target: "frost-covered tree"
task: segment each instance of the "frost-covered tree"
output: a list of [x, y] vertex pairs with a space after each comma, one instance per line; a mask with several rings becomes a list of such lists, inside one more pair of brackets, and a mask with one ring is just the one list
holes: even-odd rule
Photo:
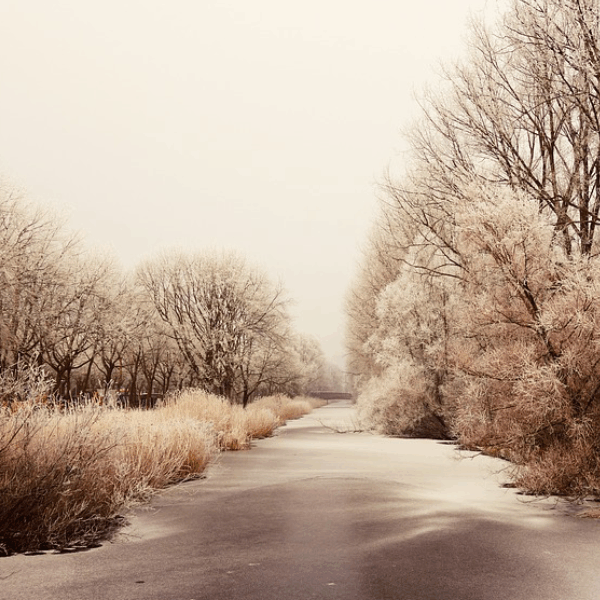
[[443, 392], [443, 387], [449, 376], [448, 340], [450, 336], [452, 303], [450, 293], [452, 281], [432, 279], [403, 266], [396, 280], [387, 286], [377, 295], [376, 326], [364, 347], [379, 367], [379, 373], [369, 379], [362, 394], [362, 415], [383, 432], [444, 438], [450, 435], [450, 419], [452, 415]]
[[87, 390], [93, 375], [93, 362], [101, 345], [102, 333], [113, 314], [113, 298], [118, 281], [117, 271], [108, 259], [92, 257], [86, 254], [77, 240], [67, 232], [54, 216], [30, 204], [17, 194], [2, 190], [0, 198], [0, 370], [10, 372], [12, 377], [28, 376], [34, 366], [54, 380], [53, 392], [65, 397]]
[[166, 327], [167, 334], [175, 341], [199, 385], [209, 391], [231, 399], [246, 402], [262, 380], [279, 363], [278, 352], [283, 347], [289, 325], [284, 294], [280, 287], [273, 284], [261, 270], [248, 265], [241, 256], [231, 253], [208, 253], [191, 255], [173, 253], [166, 254], [141, 266], [138, 271], [138, 280]]
[[74, 241], [65, 235], [56, 218], [40, 209], [32, 206], [20, 195], [5, 188], [0, 188], [0, 370], [18, 370], [20, 364], [27, 370], [27, 365], [38, 360], [41, 330], [40, 321], [45, 305], [50, 299], [52, 287], [56, 281], [64, 279], [61, 265], [72, 258], [74, 251]]
[[99, 345], [102, 334], [102, 324], [110, 316], [113, 306], [111, 291], [114, 287], [116, 275], [112, 262], [103, 259], [94, 258], [90, 259], [73, 259], [64, 263], [62, 276], [47, 287], [47, 294], [41, 307], [39, 324], [40, 328], [39, 345], [40, 357], [44, 364], [50, 367], [56, 382], [55, 391], [61, 396], [66, 397], [83, 390], [78, 390], [72, 379], [73, 374], [91, 364]]
[[346, 294], [345, 310], [347, 318], [346, 322], [345, 341], [347, 353], [346, 369], [351, 379], [351, 386], [357, 390], [368, 379], [380, 372], [380, 366], [365, 345], [377, 326], [377, 298], [379, 293], [396, 278], [399, 268], [399, 252], [402, 256], [402, 249], [398, 249], [397, 238], [398, 230], [388, 222], [388, 214], [382, 213], [372, 229], [355, 277]]
[[463, 442], [496, 451], [525, 466], [521, 480], [536, 491], [582, 493], [600, 490], [600, 471], [597, 466], [600, 429], [600, 333], [597, 328], [600, 311], [600, 264], [597, 258], [583, 254], [569, 255], [563, 246], [555, 242], [555, 223], [539, 211], [532, 199], [489, 189], [479, 191], [471, 204], [456, 212], [460, 242], [469, 258], [468, 268], [469, 276], [457, 301], [455, 333], [450, 341], [454, 380], [447, 392], [456, 399], [455, 430]]
[[349, 314], [351, 330], [362, 332], [352, 353], [370, 358], [357, 363], [362, 381], [359, 405], [374, 425], [389, 433], [431, 435], [417, 427], [427, 415], [441, 418], [445, 427], [465, 444], [507, 456], [522, 466], [519, 481], [530, 490], [546, 492], [599, 493], [600, 373], [598, 357], [598, 292], [597, 225], [600, 206], [599, 116], [599, 1], [514, 0], [502, 21], [494, 27], [473, 24], [470, 56], [450, 69], [442, 93], [431, 93], [424, 99], [424, 119], [411, 133], [412, 159], [404, 177], [385, 181], [381, 221], [390, 225], [383, 251], [397, 261], [396, 273], [382, 286], [362, 286], [363, 297]]
[[137, 337], [146, 324], [143, 313], [140, 318], [139, 304], [131, 289], [124, 280], [115, 290], [112, 298], [111, 309], [101, 323], [95, 355], [95, 365], [98, 376], [98, 386], [105, 389], [109, 389], [114, 386], [118, 389], [124, 387], [123, 369], [127, 360], [126, 356], [131, 347], [137, 344]]
[[[428, 170], [427, 178], [420, 177], [422, 189], [427, 191], [427, 201], [447, 213], [445, 195], [460, 195], [463, 182], [475, 179], [482, 183], [501, 184], [526, 192], [551, 216], [557, 237], [569, 254], [575, 247], [585, 254], [592, 253], [597, 236], [598, 213], [600, 209], [600, 121], [598, 115], [600, 76], [599, 4], [597, 0], [514, 0], [502, 21], [494, 27], [475, 22], [471, 29], [470, 53], [467, 59], [448, 69], [444, 93], [430, 93], [424, 101], [425, 117], [411, 135], [415, 157]], [[419, 219], [424, 227], [435, 231], [440, 223]]]

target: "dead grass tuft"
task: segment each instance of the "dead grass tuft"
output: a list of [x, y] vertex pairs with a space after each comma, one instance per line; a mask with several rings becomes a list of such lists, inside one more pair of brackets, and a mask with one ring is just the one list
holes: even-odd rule
[[125, 412], [89, 405], [75, 408], [66, 412], [47, 407], [26, 406], [19, 410], [0, 414], [0, 552], [5, 554], [35, 549], [60, 549], [70, 546], [86, 546], [104, 536], [121, 520], [119, 514], [125, 506], [147, 500], [154, 491], [172, 483], [201, 474], [217, 450], [212, 429], [204, 423], [191, 420], [165, 420], [160, 413]]
[[282, 422], [289, 420], [297, 419], [308, 413], [313, 409], [313, 405], [308, 398], [299, 398], [291, 399], [283, 394], [261, 398], [250, 404], [248, 408], [252, 410], [265, 409], [271, 410], [279, 419]]
[[245, 409], [224, 399], [191, 390], [172, 398], [162, 407], [151, 411], [127, 410], [90, 404], [66, 410], [52, 405], [23, 404], [18, 407], [0, 409], [0, 555], [31, 550], [88, 547], [105, 537], [124, 520], [121, 514], [126, 507], [148, 500], [155, 491], [177, 482], [200, 476], [219, 450], [238, 450], [248, 448], [252, 439], [270, 436], [281, 423], [311, 411], [309, 403], [280, 397], [266, 398]]

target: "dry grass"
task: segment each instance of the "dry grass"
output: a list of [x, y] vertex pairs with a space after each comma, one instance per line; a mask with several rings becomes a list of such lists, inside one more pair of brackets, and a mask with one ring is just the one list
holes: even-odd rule
[[310, 401], [315, 399], [301, 398], [291, 399], [282, 395], [263, 397], [250, 404], [248, 408], [252, 410], [266, 409], [271, 411], [278, 416], [279, 420], [283, 422], [299, 418], [308, 413], [315, 407], [315, 403]]
[[1, 409], [0, 414], [0, 555], [33, 550], [91, 546], [122, 522], [120, 514], [125, 507], [148, 500], [154, 492], [176, 482], [200, 476], [219, 450], [237, 450], [249, 447], [251, 439], [268, 436], [287, 419], [297, 417], [311, 410], [310, 403], [280, 398], [262, 400], [244, 409], [225, 400], [196, 391], [188, 391], [177, 396], [158, 409], [151, 411], [128, 411], [94, 405], [81, 406], [67, 411], [50, 406], [23, 405], [19, 410]]
[[180, 480], [200, 475], [217, 450], [212, 429], [204, 423], [192, 420], [166, 420], [158, 413], [127, 412], [84, 405], [66, 413], [49, 408], [26, 408], [0, 417], [0, 553], [88, 545], [111, 530], [120, 520], [119, 513], [125, 506], [148, 499], [153, 491]]
[[189, 418], [209, 424], [215, 433], [218, 447], [223, 450], [239, 450], [249, 448], [251, 439], [267, 437], [282, 423], [275, 412], [266, 408], [250, 405], [246, 410], [240, 405], [232, 405], [227, 399], [214, 396], [195, 390], [188, 390], [170, 400], [160, 411], [172, 418]]
[[172, 417], [196, 419], [211, 424], [217, 435], [217, 442], [220, 448], [226, 450], [239, 450], [248, 448], [252, 439], [264, 438], [272, 435], [275, 429], [289, 420], [296, 419], [308, 413], [313, 409], [324, 404], [322, 401], [303, 397], [291, 399], [283, 395], [264, 397], [253, 402], [245, 409], [240, 405], [233, 405], [226, 399], [213, 396], [197, 390], [188, 390], [171, 399], [161, 410]]

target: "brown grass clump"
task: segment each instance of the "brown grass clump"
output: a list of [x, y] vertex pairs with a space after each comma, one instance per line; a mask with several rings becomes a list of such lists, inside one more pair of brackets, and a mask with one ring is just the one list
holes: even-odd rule
[[309, 396], [299, 398], [307, 402], [308, 402], [312, 409], [319, 408], [327, 405], [328, 403], [327, 401], [322, 399]]
[[5, 554], [36, 548], [64, 547], [69, 539], [76, 543], [85, 542], [99, 527], [108, 528], [117, 514], [112, 502], [113, 492], [112, 478], [106, 477], [107, 457], [114, 445], [108, 434], [99, 432], [94, 426], [99, 415], [91, 412], [57, 416], [44, 409], [34, 410], [28, 407], [10, 414], [4, 411], [0, 418], [0, 551]]
[[313, 404], [306, 398], [291, 399], [282, 395], [263, 397], [248, 405], [245, 409], [240, 405], [231, 404], [228, 400], [208, 394], [199, 390], [188, 390], [170, 399], [162, 410], [169, 415], [196, 419], [210, 424], [216, 433], [218, 446], [224, 450], [239, 450], [248, 448], [252, 439], [264, 438], [272, 435], [276, 428], [291, 419], [296, 419], [310, 412], [314, 406], [320, 406], [320, 400]]
[[246, 413], [248, 432], [251, 439], [258, 439], [271, 436], [276, 428], [285, 422], [274, 412], [268, 408], [254, 407], [250, 406], [245, 409]]
[[122, 442], [113, 450], [117, 467], [116, 473], [120, 481], [136, 482], [128, 491], [133, 499], [144, 499], [155, 490], [163, 488], [173, 483], [195, 477], [202, 474], [209, 462], [217, 454], [213, 428], [207, 423], [190, 418], [170, 418], [162, 410], [148, 412], [138, 411], [107, 416], [112, 417], [113, 423], [107, 423]]
[[103, 537], [122, 521], [120, 513], [125, 506], [148, 499], [153, 491], [175, 482], [201, 474], [216, 451], [213, 430], [204, 423], [190, 419], [165, 419], [160, 413], [124, 412], [89, 405], [62, 412], [51, 407], [27, 407], [11, 412], [4, 410], [0, 415], [0, 555], [36, 549], [61, 549], [67, 547], [88, 546]]
[[199, 390], [187, 390], [169, 399], [165, 405], [159, 410], [169, 418], [182, 419], [191, 419], [206, 423], [212, 430], [217, 444], [220, 449], [237, 450], [247, 448], [249, 444], [249, 435], [246, 418], [242, 407], [233, 405], [226, 399], [208, 394]]
[[271, 410], [283, 422], [290, 420], [297, 419], [310, 412], [314, 407], [309, 398], [299, 398], [291, 399], [283, 394], [260, 398], [248, 406], [252, 410], [257, 410], [258, 408]]
[[174, 397], [161, 410], [172, 418], [190, 418], [207, 423], [212, 429], [216, 437], [216, 443], [221, 450], [239, 450], [249, 448], [251, 439], [269, 437], [282, 422], [273, 411], [252, 405], [245, 409], [240, 405], [233, 405], [227, 399], [207, 394], [198, 390], [188, 390]]
[[261, 400], [245, 409], [222, 398], [191, 390], [170, 399], [164, 406], [152, 411], [126, 410], [91, 404], [70, 409], [31, 403], [0, 409], [0, 555], [31, 550], [88, 547], [105, 537], [124, 520], [120, 514], [127, 506], [148, 500], [155, 491], [177, 482], [199, 476], [219, 450], [238, 450], [248, 448], [252, 439], [270, 436], [281, 423], [311, 411], [310, 403], [279, 397]]

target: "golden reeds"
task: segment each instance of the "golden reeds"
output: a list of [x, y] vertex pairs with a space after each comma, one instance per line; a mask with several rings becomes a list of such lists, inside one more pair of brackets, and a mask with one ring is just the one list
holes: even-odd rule
[[310, 403], [279, 397], [263, 399], [244, 408], [203, 392], [191, 390], [175, 396], [158, 409], [150, 411], [124, 410], [90, 403], [68, 409], [44, 405], [28, 404], [16, 410], [0, 409], [0, 554], [25, 551], [89, 545], [104, 537], [123, 520], [120, 514], [126, 506], [145, 501], [157, 490], [179, 481], [200, 476], [219, 450], [236, 450], [248, 448], [252, 439], [268, 436], [286, 420], [311, 411]]

